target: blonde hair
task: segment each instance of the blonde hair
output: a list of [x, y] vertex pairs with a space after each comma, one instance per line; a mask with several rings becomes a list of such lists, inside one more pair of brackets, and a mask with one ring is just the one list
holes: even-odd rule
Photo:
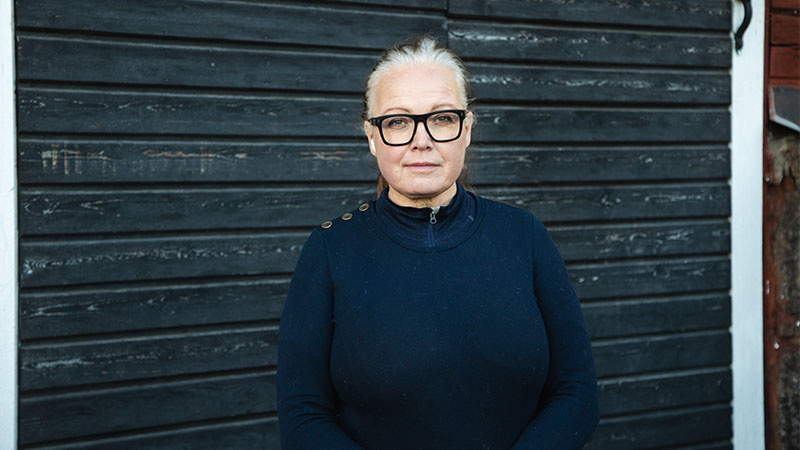
[[[366, 81], [365, 91], [362, 110], [362, 119], [367, 120], [372, 114], [374, 103], [373, 94], [381, 77], [390, 71], [400, 66], [420, 64], [439, 64], [451, 70], [455, 77], [460, 99], [465, 109], [469, 109], [472, 89], [469, 80], [468, 72], [462, 60], [454, 53], [448, 49], [441, 47], [436, 39], [430, 36], [425, 35], [410, 38], [399, 42], [385, 51], [376, 63]], [[458, 180], [467, 188], [469, 188], [469, 169], [468, 165], [469, 155], [467, 154], [464, 159], [464, 164]], [[377, 185], [377, 191], [378, 197], [388, 184], [383, 176], [379, 173]]]

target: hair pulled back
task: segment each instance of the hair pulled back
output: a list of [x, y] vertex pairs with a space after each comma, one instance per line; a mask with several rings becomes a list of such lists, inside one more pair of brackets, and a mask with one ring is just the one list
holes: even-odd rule
[[[423, 64], [439, 64], [452, 71], [455, 77], [461, 102], [466, 110], [470, 108], [472, 87], [469, 81], [469, 74], [461, 58], [450, 50], [441, 46], [435, 38], [427, 35], [421, 35], [401, 40], [390, 48], [385, 50], [374, 66], [366, 81], [365, 91], [362, 110], [362, 119], [366, 120], [374, 115], [374, 93], [382, 76], [392, 70], [401, 66]], [[464, 164], [458, 179], [465, 188], [470, 189], [469, 182], [469, 151], [464, 157]], [[389, 185], [380, 173], [377, 182], [377, 196]]]

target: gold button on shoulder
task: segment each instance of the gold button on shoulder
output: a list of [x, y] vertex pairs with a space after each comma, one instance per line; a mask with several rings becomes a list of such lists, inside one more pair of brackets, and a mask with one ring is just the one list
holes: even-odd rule
[[350, 213], [346, 213], [340, 217], [346, 221], [351, 219], [354, 216]]
[[359, 211], [363, 212], [365, 211], [369, 208], [369, 204], [365, 203], [361, 205], [360, 204]]
[[331, 227], [334, 224], [330, 221], [326, 221], [322, 223], [321, 226], [323, 229], [327, 229]]

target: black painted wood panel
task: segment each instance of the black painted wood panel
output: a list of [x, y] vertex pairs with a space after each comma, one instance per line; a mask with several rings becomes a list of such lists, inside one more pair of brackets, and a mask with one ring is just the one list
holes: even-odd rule
[[718, 67], [729, 67], [731, 52], [730, 38], [727, 32], [714, 35], [685, 33], [601, 28], [596, 29], [556, 27], [549, 25], [530, 25], [452, 20], [447, 24], [450, 47], [463, 57], [469, 59], [519, 61], [601, 63], [627, 64], [647, 66]]
[[616, 449], [623, 450], [669, 448], [676, 448], [680, 445], [701, 442], [728, 440], [732, 435], [730, 424], [731, 407], [727, 403], [682, 410], [671, 410], [633, 417], [625, 417], [603, 420], [585, 449]]
[[477, 123], [470, 158], [477, 193], [530, 210], [546, 223], [563, 255], [584, 310], [600, 375], [602, 421], [587, 449], [730, 449], [730, 360], [730, 188], [730, 3], [725, 0], [667, 0], [656, 2], [622, 2], [614, 0], [460, 1], [431, 0], [253, 1], [202, 0], [84, 1], [31, 0], [15, 2], [20, 222], [20, 424], [22, 448], [75, 449], [279, 448], [274, 383], [279, 318], [291, 273], [309, 229], [374, 197], [376, 169], [360, 127], [361, 92], [366, 74], [379, 51], [407, 33], [431, 31], [465, 58], [475, 87]]
[[[164, 37], [187, 37], [217, 41], [245, 41], [249, 42], [382, 49], [393, 44], [398, 36], [417, 33], [428, 33], [441, 36], [445, 33], [445, 18], [440, 14], [418, 13], [412, 9], [394, 11], [347, 7], [332, 5], [328, 7], [276, 2], [248, 2], [177, 0], [146, 0], [131, 2], [120, 0], [27, 0], [16, 2], [16, 23], [17, 27], [70, 30]], [[414, 0], [408, 5], [441, 6], [442, 1], [434, 2]]]
[[[368, 150], [366, 140], [331, 142], [256, 139], [228, 141], [223, 140], [207, 141], [51, 138], [21, 138], [19, 144], [19, 170], [27, 183], [50, 183], [69, 184], [92, 183], [207, 182], [364, 181], [374, 181], [377, 176], [377, 166]], [[473, 181], [477, 183], [514, 184], [561, 182], [566, 180], [597, 181], [636, 181], [726, 179], [730, 176], [730, 150], [723, 145], [689, 146], [640, 145], [635, 147], [616, 145], [609, 148], [585, 146], [543, 146], [475, 145], [470, 148]]]
[[661, 0], [657, 2], [623, 2], [615, 0], [573, 0], [566, 6], [563, 0], [539, 0], [534, 2], [523, 0], [460, 0], [451, 2], [449, 12], [453, 15], [481, 18], [487, 17], [520, 20], [526, 19], [550, 21], [577, 22], [665, 27], [711, 29], [728, 32], [730, 26], [731, 4], [725, 0]]
[[[298, 97], [290, 94], [170, 92], [155, 90], [101, 90], [82, 88], [18, 87], [18, 129], [22, 132], [38, 132], [120, 134], [267, 136], [350, 137], [363, 137], [360, 118], [361, 101], [357, 98], [332, 96]], [[727, 142], [730, 138], [728, 110], [721, 108], [664, 109], [645, 108], [625, 109], [600, 108], [496, 106], [477, 105], [478, 125], [474, 134], [477, 142], [657, 142]], [[562, 131], [567, 129], [572, 131], [566, 139]], [[225, 121], [217, 120], [221, 116], [227, 117]]]
[[[112, 191], [54, 188], [25, 190], [21, 195], [20, 224], [30, 235], [53, 234], [220, 229], [243, 229], [296, 226], [315, 226], [325, 219], [335, 217], [355, 208], [376, 195], [372, 185], [346, 187], [332, 186], [278, 188], [246, 187], [228, 188], [116, 189]], [[721, 183], [681, 184], [575, 187], [536, 188], [503, 187], [479, 189], [482, 195], [533, 211], [544, 222], [586, 220], [691, 217], [728, 214], [729, 187]], [[585, 231], [596, 235], [603, 234], [603, 228]], [[615, 238], [598, 236], [598, 240], [610, 241]], [[665, 236], [665, 239], [682, 239], [678, 236]], [[596, 248], [597, 254], [602, 255], [606, 250]], [[202, 223], [195, 220], [199, 214], [203, 217]], [[693, 230], [683, 230], [683, 234], [693, 234]]]

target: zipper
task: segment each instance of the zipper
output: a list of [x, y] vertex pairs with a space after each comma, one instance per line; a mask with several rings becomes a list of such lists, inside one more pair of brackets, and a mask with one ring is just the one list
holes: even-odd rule
[[429, 242], [429, 247], [433, 247], [435, 244], [435, 240], [434, 236], [433, 227], [437, 222], [436, 215], [440, 209], [440, 205], [435, 207], [431, 207], [430, 215], [429, 220], [428, 234]]

